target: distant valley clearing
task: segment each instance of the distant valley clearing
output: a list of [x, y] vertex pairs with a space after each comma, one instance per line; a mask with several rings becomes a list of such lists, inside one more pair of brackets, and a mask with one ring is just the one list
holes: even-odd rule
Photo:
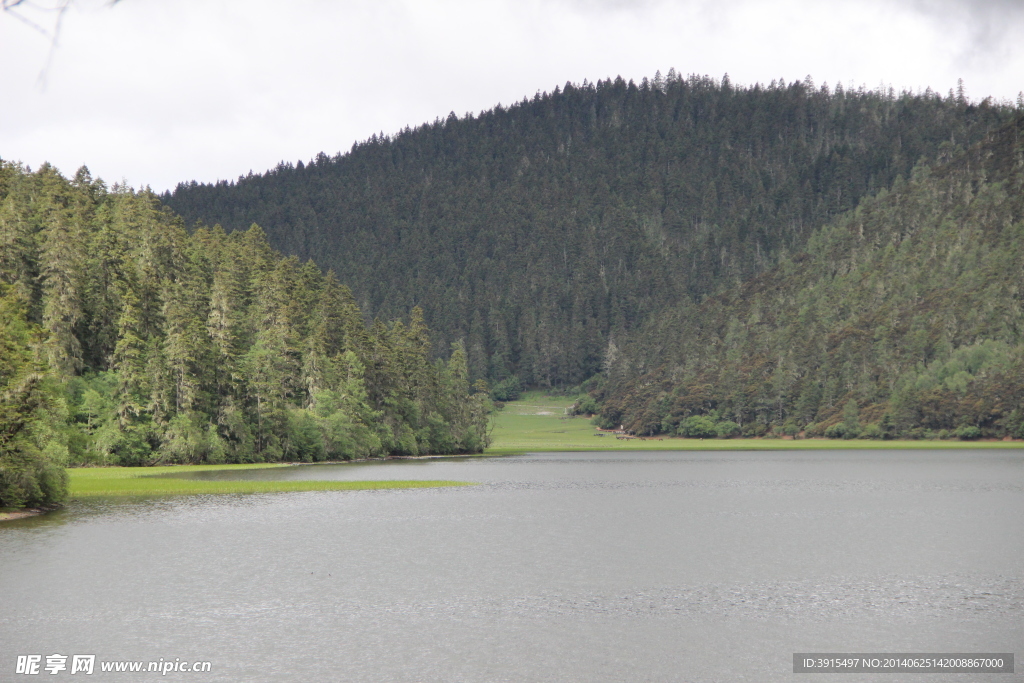
[[503, 409], [495, 413], [491, 447], [486, 448], [485, 455], [528, 452], [578, 451], [697, 450], [720, 451], [779, 450], [843, 450], [938, 449], [1023, 449], [1024, 441], [894, 440], [869, 440], [761, 438], [701, 439], [661, 436], [653, 438], [616, 438], [616, 434], [599, 432], [588, 417], [566, 415], [574, 400], [564, 396], [547, 396], [537, 390], [525, 394], [521, 400], [507, 403]]

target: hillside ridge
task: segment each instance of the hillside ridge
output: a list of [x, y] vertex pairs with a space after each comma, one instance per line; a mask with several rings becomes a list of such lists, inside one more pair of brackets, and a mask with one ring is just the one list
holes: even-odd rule
[[724, 429], [755, 435], [770, 433], [882, 438], [911, 437], [1024, 437], [1024, 290], [1024, 116], [1019, 116], [967, 151], [943, 150], [941, 164], [916, 166], [910, 178], [863, 200], [810, 237], [806, 250], [783, 259], [777, 267], [695, 306], [685, 306], [649, 326], [619, 351], [596, 395], [602, 402], [602, 419], [641, 433], [681, 433], [727, 424]]
[[435, 336], [435, 353], [463, 338], [472, 378], [545, 387], [574, 385], [601, 371], [610, 344], [619, 345], [684, 300], [695, 302], [773, 267], [783, 255], [803, 250], [811, 234], [827, 221], [910, 172], [917, 162], [972, 145], [1013, 116], [1007, 107], [935, 95], [818, 88], [808, 81], [737, 87], [725, 80], [671, 74], [667, 79], [636, 84], [619, 79], [572, 85], [475, 116], [449, 118], [354, 145], [350, 152], [213, 185], [184, 183], [161, 199], [190, 223], [221, 224], [230, 232], [261, 224], [274, 248], [319, 262], [351, 286], [360, 307], [371, 317], [395, 318], [420, 305]]

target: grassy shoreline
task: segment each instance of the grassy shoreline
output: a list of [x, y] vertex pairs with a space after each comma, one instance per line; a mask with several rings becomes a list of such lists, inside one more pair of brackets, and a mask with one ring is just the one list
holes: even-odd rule
[[603, 443], [589, 444], [570, 442], [555, 444], [525, 444], [505, 443], [488, 449], [487, 455], [507, 455], [534, 452], [694, 451], [775, 451], [798, 450], [964, 450], [987, 449], [997, 450], [1024, 449], [1024, 441], [962, 441], [958, 442], [910, 440], [872, 441], [816, 439], [803, 439], [795, 440], [748, 438], [722, 439], [690, 439], [666, 436], [663, 441], [634, 439], [607, 445]]
[[[567, 416], [566, 411], [573, 401], [564, 397], [546, 396], [539, 392], [529, 392], [521, 400], [506, 404], [505, 409], [495, 415], [492, 445], [481, 456], [496, 456], [533, 452], [629, 451], [768, 451], [791, 450], [851, 450], [1024, 449], [1024, 441], [973, 441], [786, 439], [745, 438], [723, 439], [693, 439], [670, 437], [619, 439], [613, 434], [599, 434], [586, 418]], [[426, 488], [473, 485], [469, 482], [438, 480], [364, 481], [285, 480], [281, 481], [218, 481], [177, 478], [168, 475], [221, 470], [249, 470], [300, 466], [296, 463], [261, 463], [257, 464], [183, 465], [144, 467], [99, 467], [70, 469], [70, 499], [107, 496], [133, 496], [223, 494], [348, 490]], [[421, 456], [425, 459], [468, 456]]]
[[272, 481], [261, 480], [255, 481], [233, 480], [221, 481], [201, 480], [167, 477], [169, 475], [208, 471], [233, 470], [239, 471], [297, 466], [289, 463], [218, 465], [180, 465], [149, 467], [102, 467], [69, 469], [71, 500], [92, 497], [260, 493], [279, 492], [428, 488], [472, 485], [468, 482], [437, 480], [355, 481], [294, 480]]
[[667, 436], [650, 439], [617, 439], [613, 433], [600, 436], [588, 418], [568, 416], [565, 411], [573, 402], [571, 398], [546, 396], [538, 392], [529, 392], [519, 401], [507, 403], [504, 409], [495, 415], [492, 445], [487, 450], [488, 455], [497, 455], [532, 452], [629, 451], [765, 451], [788, 450], [847, 450], [1024, 449], [1024, 441], [883, 440], [793, 439], [738, 438], [726, 439], [697, 439]]

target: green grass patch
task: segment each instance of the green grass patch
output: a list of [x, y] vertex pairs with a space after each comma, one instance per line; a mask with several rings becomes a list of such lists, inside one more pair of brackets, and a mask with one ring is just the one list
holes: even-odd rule
[[531, 452], [574, 451], [619, 451], [673, 450], [728, 451], [761, 450], [832, 450], [945, 449], [1024, 449], [1024, 442], [1018, 441], [899, 440], [779, 439], [738, 438], [728, 439], [692, 439], [672, 437], [657, 437], [653, 440], [643, 439], [617, 439], [613, 433], [600, 436], [588, 418], [566, 416], [566, 409], [573, 404], [574, 398], [545, 396], [538, 392], [529, 392], [517, 401], [507, 403], [504, 409], [495, 414], [491, 445], [485, 453], [492, 455]]
[[428, 488], [471, 485], [469, 482], [434, 480], [364, 481], [320, 481], [284, 480], [278, 481], [256, 480], [201, 480], [167, 477], [162, 475], [221, 470], [248, 470], [291, 466], [284, 464], [258, 464], [250, 465], [166, 466], [141, 468], [110, 467], [69, 469], [71, 498], [114, 496], [136, 496], [251, 493], [386, 489]]

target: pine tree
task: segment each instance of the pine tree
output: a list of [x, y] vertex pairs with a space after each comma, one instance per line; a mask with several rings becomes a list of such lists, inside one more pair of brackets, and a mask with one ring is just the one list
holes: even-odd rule
[[70, 205], [72, 193], [65, 180], [51, 166], [45, 165], [37, 173], [40, 195], [36, 214], [41, 225], [40, 276], [42, 283], [43, 307], [42, 318], [43, 326], [52, 338], [48, 348], [50, 364], [61, 374], [70, 375], [81, 369], [83, 364], [81, 344], [74, 330], [83, 317], [81, 288], [85, 258], [85, 234], [81, 219]]

